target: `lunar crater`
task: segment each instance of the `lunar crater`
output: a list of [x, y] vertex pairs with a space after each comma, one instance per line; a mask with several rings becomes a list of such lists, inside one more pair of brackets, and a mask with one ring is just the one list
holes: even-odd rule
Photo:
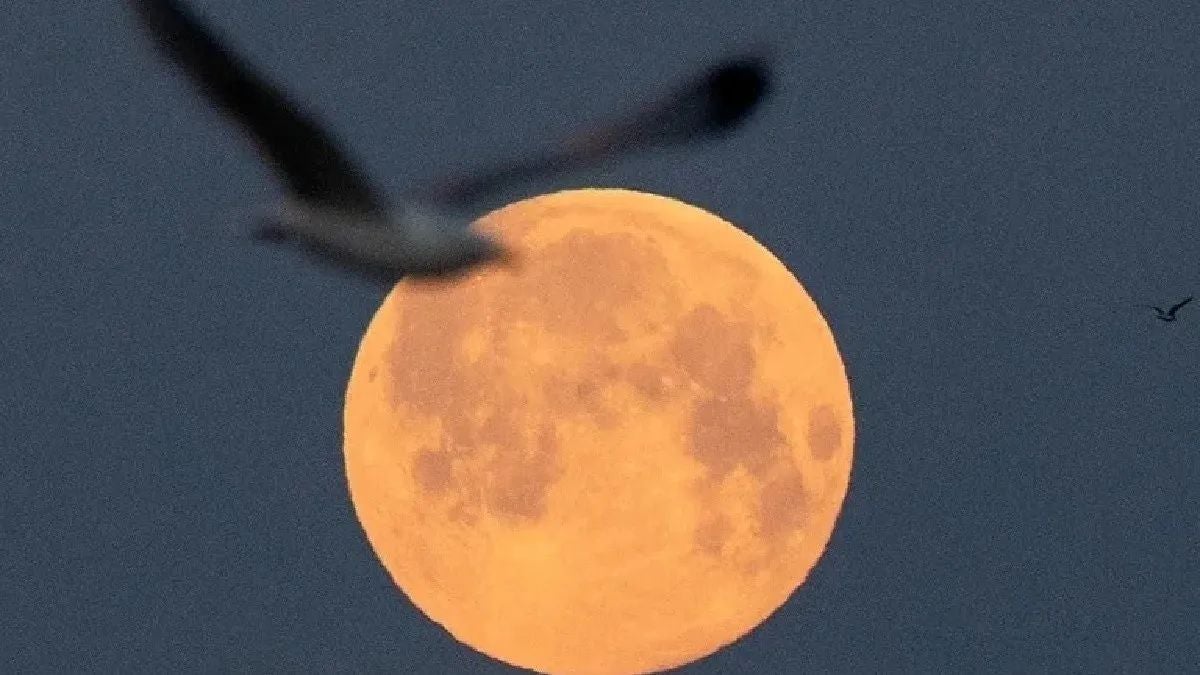
[[813, 457], [823, 462], [830, 460], [842, 445], [842, 429], [837, 415], [831, 406], [822, 405], [813, 409], [809, 416], [808, 427], [806, 437], [810, 451]]

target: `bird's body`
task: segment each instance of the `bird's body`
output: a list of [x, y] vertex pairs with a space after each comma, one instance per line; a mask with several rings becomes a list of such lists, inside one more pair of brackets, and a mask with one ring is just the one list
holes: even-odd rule
[[[513, 261], [513, 257], [498, 241], [471, 228], [470, 221], [461, 211], [485, 195], [514, 182], [573, 168], [622, 153], [716, 136], [739, 124], [767, 91], [765, 58], [736, 59], [709, 70], [667, 98], [632, 114], [578, 134], [585, 142], [568, 141], [555, 150], [505, 163], [471, 176], [446, 181], [419, 200], [390, 201], [384, 198], [341, 144], [282, 91], [224, 45], [208, 26], [176, 0], [127, 0], [161, 51], [195, 83], [209, 102], [249, 136], [265, 161], [275, 170], [286, 188], [286, 197], [254, 233], [258, 240], [296, 245], [323, 260], [387, 284], [404, 276], [435, 277], [449, 276], [483, 263]], [[441, 209], [449, 205], [461, 212]]]
[[1165, 322], [1173, 322], [1177, 320], [1176, 312], [1182, 307], [1192, 301], [1194, 298], [1190, 296], [1165, 310], [1157, 306], [1146, 305], [1146, 307], [1153, 309], [1156, 313], [1156, 318]]

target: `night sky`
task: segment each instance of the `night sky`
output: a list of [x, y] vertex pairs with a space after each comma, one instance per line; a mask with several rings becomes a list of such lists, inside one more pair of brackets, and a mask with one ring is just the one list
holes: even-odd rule
[[[316, 110], [391, 191], [529, 148], [645, 98], [738, 46], [763, 37], [782, 47], [777, 92], [736, 136], [709, 145], [631, 158], [504, 196], [504, 201], [570, 187], [626, 187], [670, 196], [708, 209], [752, 233], [795, 272], [826, 314], [847, 364], [856, 409], [856, 461], [849, 494], [829, 548], [803, 588], [755, 632], [681, 673], [909, 671], [1173, 671], [1200, 664], [1200, 461], [1197, 457], [1200, 306], [1185, 307], [1170, 325], [1139, 304], [1169, 304], [1197, 291], [1200, 142], [1200, 12], [1190, 2], [1056, 3], [845, 2], [826, 10], [791, 0], [596, 3], [192, 0], [239, 48]], [[351, 672], [508, 673], [514, 670], [462, 646], [408, 603], [371, 552], [348, 500], [341, 451], [342, 396], [357, 344], [383, 292], [281, 249], [250, 244], [244, 234], [251, 211], [279, 196], [278, 185], [242, 140], [151, 49], [121, 2], [18, 2], [0, 21], [0, 543], [0, 672]]]

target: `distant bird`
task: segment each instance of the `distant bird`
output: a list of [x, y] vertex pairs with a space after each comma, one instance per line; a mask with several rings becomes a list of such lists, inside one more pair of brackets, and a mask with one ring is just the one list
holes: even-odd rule
[[1170, 307], [1165, 311], [1161, 308], [1156, 306], [1146, 305], [1144, 306], [1155, 310], [1157, 315], [1156, 318], [1165, 322], [1172, 322], [1177, 320], [1176, 313], [1179, 309], [1193, 300], [1193, 296], [1190, 296]]
[[725, 61], [683, 85], [670, 96], [633, 113], [583, 132], [555, 150], [437, 185], [396, 205], [389, 204], [329, 132], [234, 52], [224, 47], [212, 29], [179, 3], [172, 0], [129, 0], [135, 13], [162, 52], [191, 78], [211, 103], [249, 135], [262, 156], [283, 181], [287, 195], [254, 232], [258, 240], [294, 244], [321, 259], [383, 283], [393, 283], [403, 276], [436, 277], [453, 275], [479, 264], [513, 262], [513, 257], [496, 240], [469, 228], [471, 218], [445, 210], [466, 207], [514, 182], [556, 173], [621, 154], [722, 135], [740, 124], [764, 97], [769, 87], [769, 61], [764, 51]]

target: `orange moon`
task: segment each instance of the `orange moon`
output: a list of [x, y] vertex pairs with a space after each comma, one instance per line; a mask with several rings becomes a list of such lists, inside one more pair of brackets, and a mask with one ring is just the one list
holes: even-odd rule
[[519, 268], [487, 267], [448, 283], [401, 281], [381, 304], [363, 338], [349, 379], [344, 412], [344, 450], [350, 495], [369, 542], [397, 585], [422, 612], [464, 644], [509, 664], [546, 673], [647, 673], [694, 662], [744, 635], [769, 617], [802, 583], [826, 547], [848, 487], [855, 433], [849, 384], [832, 332], [814, 302], [787, 268], [751, 237], [711, 213], [669, 198], [624, 189], [569, 190], [518, 202], [481, 217], [474, 227], [496, 234], [520, 255]]

